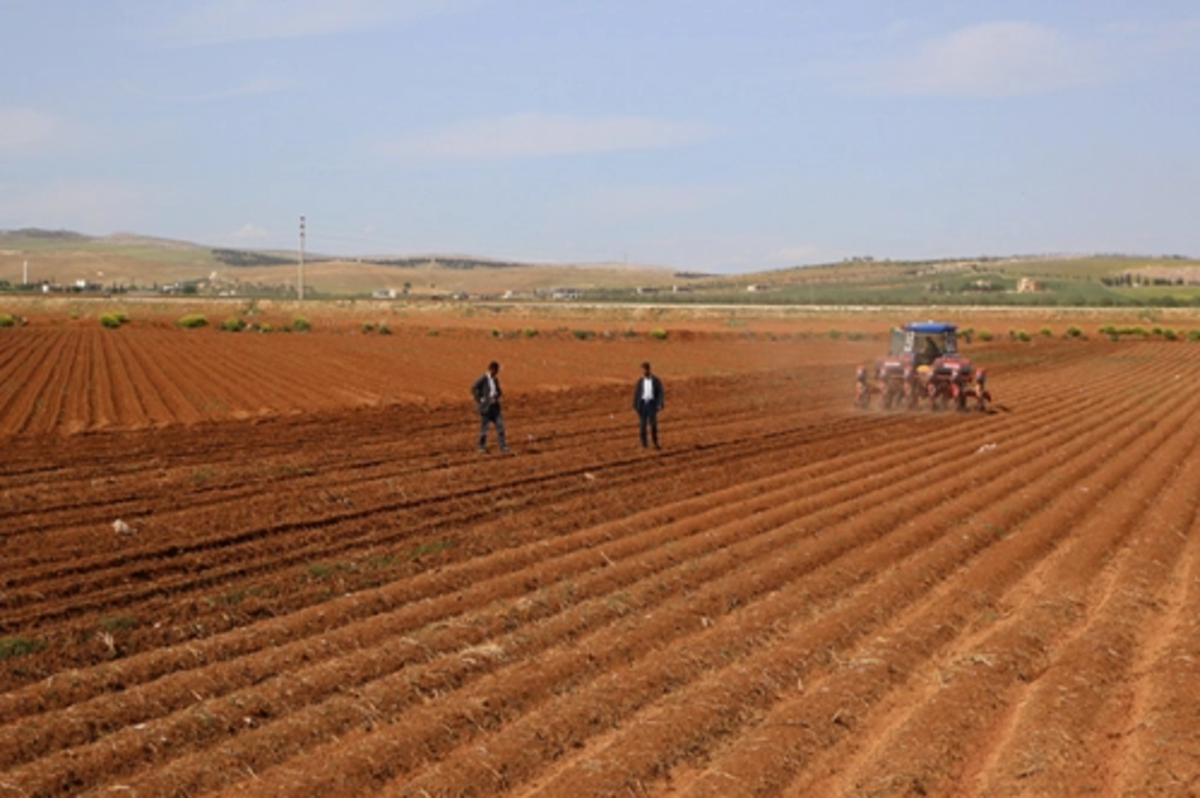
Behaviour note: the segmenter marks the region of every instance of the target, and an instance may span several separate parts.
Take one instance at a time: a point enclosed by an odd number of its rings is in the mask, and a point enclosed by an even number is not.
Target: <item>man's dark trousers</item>
[[[639,433],[641,445],[645,448],[648,444],[647,437],[647,427],[649,427],[653,442],[655,448],[659,448],[657,429],[657,418],[658,407],[652,402],[642,402],[638,409],[639,417]]]
[[[491,403],[480,411],[481,422],[477,448],[482,449],[486,447],[487,424],[491,423],[495,426],[499,447],[501,451],[507,450],[504,424],[499,403]]]

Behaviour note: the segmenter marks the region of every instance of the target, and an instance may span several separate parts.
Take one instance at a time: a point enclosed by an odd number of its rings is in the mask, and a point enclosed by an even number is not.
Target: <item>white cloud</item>
[[[1103,74],[1099,60],[1091,48],[1082,43],[1066,39],[1053,30],[1034,23],[1014,21],[985,23],[962,29],[940,38],[925,41],[913,53],[869,65],[859,81],[860,88],[885,94],[989,97],[1022,95],[1052,91],[1094,82]]]
[[[104,233],[120,229],[136,229],[147,218],[147,211],[154,206],[157,190],[144,185],[96,181],[67,181],[31,188],[13,185],[0,185],[0,228],[39,227],[50,229],[67,229],[95,233]]]
[[[427,134],[399,139],[382,145],[381,150],[386,154],[406,158],[442,158],[455,159],[474,158],[499,159],[662,148],[684,145],[710,137],[711,132],[706,126],[642,117],[578,117],[563,115],[528,113],[463,122]]]
[[[260,242],[270,237],[270,231],[252,222],[244,225],[231,235],[232,240],[241,243],[245,243]]]
[[[33,109],[16,107],[18,108],[0,108],[0,157],[11,155],[27,155],[60,150],[74,146],[79,136],[65,119]]]
[[[203,45],[227,42],[319,36],[371,29],[428,14],[438,13],[458,4],[451,0],[301,0],[195,0],[182,5],[186,10],[171,17],[157,27],[156,37],[168,43],[188,45]],[[180,3],[166,8],[178,8]]]
[[[572,204],[572,209],[578,212],[612,219],[641,218],[669,215],[683,215],[701,212],[719,206],[734,193],[729,189],[713,186],[683,186],[644,185],[593,191]]]

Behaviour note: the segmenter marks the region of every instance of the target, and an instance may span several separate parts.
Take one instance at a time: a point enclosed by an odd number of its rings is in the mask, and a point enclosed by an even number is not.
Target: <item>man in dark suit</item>
[[[499,366],[498,362],[492,361],[483,375],[472,384],[471,391],[480,415],[480,428],[477,446],[478,451],[487,452],[486,444],[487,428],[490,422],[495,428],[500,452],[507,452],[504,424],[501,413],[500,400],[502,393],[498,378]]]
[[[633,402],[633,407],[639,416],[639,433],[641,445],[644,449],[648,445],[647,434],[647,428],[649,428],[655,450],[660,448],[657,430],[657,413],[663,408],[663,386],[658,377],[652,374],[649,362],[642,362],[643,375],[635,384]]]

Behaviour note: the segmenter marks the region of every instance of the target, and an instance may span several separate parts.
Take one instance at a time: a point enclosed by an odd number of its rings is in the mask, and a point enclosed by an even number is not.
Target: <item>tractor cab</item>
[[[865,365],[856,370],[856,404],[860,407],[869,407],[871,395],[880,395],[884,408],[904,406],[914,408],[925,398],[935,410],[952,405],[966,410],[968,398],[974,398],[976,409],[984,410],[992,397],[985,387],[986,376],[983,369],[974,370],[969,359],[957,351],[957,325],[943,322],[925,321],[907,323],[891,330],[888,353],[875,361],[873,375]]]
[[[947,323],[927,321],[906,323],[902,328],[892,328],[889,349],[889,356],[910,364],[915,368],[923,366],[932,367],[936,361],[944,357],[957,355],[956,325]]]

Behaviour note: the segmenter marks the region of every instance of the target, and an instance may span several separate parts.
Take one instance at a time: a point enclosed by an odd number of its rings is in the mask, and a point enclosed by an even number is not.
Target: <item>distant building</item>
[[[751,284],[747,286],[747,292],[764,292],[770,290],[770,286],[763,284]]]
[[[1043,290],[1043,286],[1040,281],[1030,278],[1022,278],[1018,279],[1017,288],[1017,293],[1034,293]]]
[[[377,289],[372,292],[372,298],[377,299],[394,299],[397,295],[397,291],[392,288],[383,288],[381,289]]]

